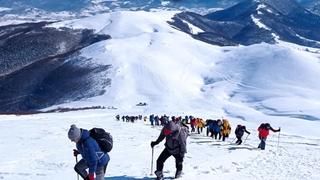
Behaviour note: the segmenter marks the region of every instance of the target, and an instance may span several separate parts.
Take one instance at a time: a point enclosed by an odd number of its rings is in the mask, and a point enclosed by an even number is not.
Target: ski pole
[[[76,155],[76,164],[78,164],[78,159]],[[77,180],[79,180],[79,174],[77,172]]]
[[[153,159],[154,155],[154,148],[152,146],[152,154],[151,167],[151,171],[150,175],[153,175],[153,161],[154,157]]]
[[[245,139],[243,143],[245,143],[247,139],[250,134],[248,134]]]

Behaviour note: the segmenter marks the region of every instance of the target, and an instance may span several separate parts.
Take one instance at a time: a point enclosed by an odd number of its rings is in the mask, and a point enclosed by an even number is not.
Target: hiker
[[[161,115],[160,121],[160,125],[164,126],[166,124],[169,122],[169,118],[165,113],[162,117]]]
[[[215,121],[211,119],[207,119],[206,121],[206,125],[205,125],[207,128],[206,136],[207,135],[208,137],[210,132],[212,134],[209,136],[213,137],[213,129],[209,128],[213,126],[212,125],[214,122]]]
[[[131,116],[129,117],[130,121],[130,122],[134,123],[137,118],[136,116]]]
[[[220,130],[221,132],[221,127],[222,123],[220,119],[216,120],[214,120],[213,123],[212,122],[209,126],[209,128],[211,132],[211,137],[217,139],[217,138],[219,134],[219,140],[221,139],[221,135]]]
[[[94,180],[94,175],[96,176],[96,180],[104,180],[104,176],[106,171],[106,168],[110,159],[109,155],[101,150],[98,144],[90,135],[89,131],[85,129],[80,129],[73,124],[70,128],[68,132],[68,137],[71,141],[76,143],[76,147],[78,148],[73,150],[73,155],[76,156],[81,153],[82,159],[78,162],[77,162],[74,168],[75,171],[85,180]],[[88,172],[85,170],[89,168]]]
[[[273,129],[269,123],[262,123],[259,127],[258,129],[259,133],[259,138],[261,141],[258,147],[259,148],[262,150],[265,150],[267,136],[269,135],[269,130],[273,131],[274,132],[280,132],[281,129],[280,126],[278,130]]]
[[[171,121],[178,122],[179,121],[178,117],[172,116],[169,118],[172,119],[168,121],[170,122]]]
[[[197,132],[198,134],[202,133],[203,129],[204,125],[205,127],[205,121],[204,123],[203,119],[199,118],[196,118],[196,122]]]
[[[160,124],[162,127],[165,123],[165,115],[164,115],[160,117]]]
[[[181,126],[179,121],[170,121],[166,124],[165,124],[157,140],[151,142],[151,146],[152,148],[156,145],[160,143],[164,138],[166,139],[165,146],[165,148],[159,156],[157,160],[156,170],[155,173],[157,177],[158,180],[162,180],[163,178],[163,169],[164,163],[170,156],[174,156],[176,165],[176,169],[175,178],[179,178],[181,175],[183,166],[183,162],[184,154],[187,152],[186,147],[186,140],[188,136],[188,130],[185,126]]]
[[[240,125],[237,125],[237,127],[235,131],[236,137],[237,139],[236,144],[239,145],[242,143],[242,137],[244,134],[245,131],[247,134],[250,134],[250,132],[246,130],[246,127],[242,125],[238,124]]]
[[[149,120],[152,126],[154,126],[154,114],[151,114],[149,118]]]
[[[223,119],[222,121],[221,132],[222,137],[222,141],[225,141],[226,138],[230,136],[229,135],[231,132],[231,127],[229,121],[227,119]]]
[[[160,119],[158,115],[157,115],[154,117],[155,125],[159,126],[160,125],[159,120],[160,122]]]
[[[184,121],[183,119],[184,122],[182,123],[187,124],[189,123],[189,116],[185,116]]]
[[[191,132],[195,132],[196,120],[197,119],[192,117],[190,120],[191,128]]]

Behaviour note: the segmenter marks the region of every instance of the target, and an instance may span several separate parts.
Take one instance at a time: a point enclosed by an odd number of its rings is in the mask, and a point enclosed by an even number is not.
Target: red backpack
[[[268,136],[269,134],[269,130],[267,128],[266,124],[262,123],[259,127],[258,129],[259,133],[259,136],[264,138]]]

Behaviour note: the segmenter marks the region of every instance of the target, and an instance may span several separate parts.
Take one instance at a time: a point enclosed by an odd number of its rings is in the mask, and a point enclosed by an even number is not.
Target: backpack
[[[244,129],[242,125],[238,125],[235,131],[236,136],[242,137],[244,133]]]
[[[97,142],[101,150],[106,153],[111,151],[113,147],[113,139],[110,133],[106,132],[104,129],[100,128],[92,128],[89,132],[91,137]]]
[[[267,137],[269,135],[269,131],[270,125],[269,123],[263,123],[259,126],[258,130],[259,132],[259,136],[263,137]]]

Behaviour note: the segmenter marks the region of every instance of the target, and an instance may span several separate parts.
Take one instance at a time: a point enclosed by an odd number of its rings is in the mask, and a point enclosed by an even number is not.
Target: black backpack
[[[241,127],[243,126],[239,125],[238,125],[235,131],[235,133],[238,137],[239,136],[243,135],[243,133],[241,133]]]
[[[106,153],[111,151],[113,147],[113,139],[110,133],[106,132],[104,129],[100,128],[93,128],[88,132],[90,132],[90,136],[94,139],[95,139],[99,146],[102,151]]]
[[[244,133],[244,129],[242,125],[238,125],[235,131],[236,136],[241,136],[242,137]]]

